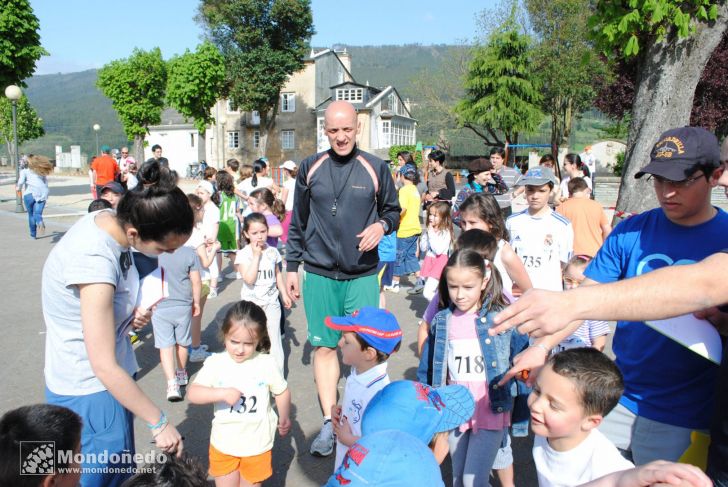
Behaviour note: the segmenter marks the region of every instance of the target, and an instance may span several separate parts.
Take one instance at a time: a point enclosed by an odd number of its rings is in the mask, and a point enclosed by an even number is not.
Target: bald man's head
[[[352,105],[345,101],[335,101],[328,106],[325,112],[325,131],[330,143],[331,147],[337,155],[344,156],[349,155],[353,150],[359,129],[356,111]]]

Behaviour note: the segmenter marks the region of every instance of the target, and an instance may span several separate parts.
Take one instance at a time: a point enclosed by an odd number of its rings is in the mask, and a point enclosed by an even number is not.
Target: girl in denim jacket
[[[492,337],[487,334],[493,318],[506,305],[498,272],[490,262],[473,250],[458,250],[449,259],[440,282],[440,293],[443,309],[433,319],[429,336],[422,354],[418,380],[427,380],[434,387],[450,384],[459,384],[468,388],[475,398],[476,408],[472,418],[450,434],[449,440],[454,487],[488,485],[491,467],[510,423],[510,413],[516,389],[514,380],[501,387],[498,383],[509,368],[514,356],[528,346],[528,338],[524,335],[508,332]]]

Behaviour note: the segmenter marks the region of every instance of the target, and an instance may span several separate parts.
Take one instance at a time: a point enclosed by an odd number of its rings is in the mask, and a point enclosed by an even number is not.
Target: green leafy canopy
[[[465,81],[466,97],[455,107],[462,123],[473,123],[503,131],[509,141],[517,140],[518,132],[530,132],[536,129],[543,116],[538,107],[541,97],[539,84],[532,70],[530,38],[519,31],[514,24],[491,34],[486,45],[475,48]]]
[[[211,114],[211,109],[222,92],[225,76],[225,60],[217,48],[209,42],[205,42],[197,47],[195,53],[188,50],[183,54],[172,58],[168,62],[167,99],[170,105],[186,117],[194,119],[194,125],[202,136],[206,132],[206,126],[214,122],[214,118]]]
[[[686,38],[694,32],[697,22],[708,22],[717,19],[719,0],[631,0],[623,2],[616,2],[608,0],[602,0],[597,3],[595,15],[590,18],[590,27],[600,47],[607,53],[628,58],[637,55],[642,48],[654,42],[662,42],[668,35],[675,35],[679,38]]]
[[[131,139],[135,137],[144,137],[147,133],[147,127],[161,123],[161,113],[165,103],[165,90],[167,74],[167,69],[159,48],[155,48],[149,51],[135,49],[129,58],[112,61],[99,70],[97,84],[103,93],[112,101],[112,105],[118,114],[127,136]]]
[[[234,106],[247,111],[258,110],[263,117],[277,104],[280,90],[291,74],[301,69],[310,37],[314,34],[312,13],[309,0],[202,0],[197,20],[205,27],[208,37],[219,49],[225,59],[226,75],[226,91]]]
[[[38,116],[35,110],[29,102],[27,96],[23,96],[18,100],[16,114],[17,118],[18,140],[18,146],[24,142],[35,139],[44,135],[44,131],[42,121]],[[3,96],[0,99],[0,135],[8,147],[13,139],[12,108],[12,102],[7,98]]]
[[[0,5],[0,89],[4,90],[6,86],[13,84],[24,86],[23,80],[30,77],[35,70],[35,64],[43,56],[49,53],[41,47],[39,31],[40,25],[38,19],[34,14],[28,0],[1,0]]]

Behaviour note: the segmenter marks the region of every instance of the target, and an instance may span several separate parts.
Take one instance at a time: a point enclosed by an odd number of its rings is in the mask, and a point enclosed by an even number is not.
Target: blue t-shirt
[[[617,364],[624,376],[625,390],[620,403],[635,414],[658,422],[694,429],[708,428],[713,410],[713,402],[718,366],[652,329],[643,322],[629,322],[619,321],[614,335],[613,346]],[[619,224],[609,236],[585,272],[586,277],[601,283],[611,282],[640,275],[668,265],[694,263],[728,247],[728,213],[718,209],[718,214],[708,222],[690,228],[674,224],[657,208],[632,217]]]

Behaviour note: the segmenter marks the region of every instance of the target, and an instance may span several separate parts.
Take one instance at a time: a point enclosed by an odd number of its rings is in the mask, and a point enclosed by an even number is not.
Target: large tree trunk
[[[703,70],[710,56],[719,43],[728,23],[728,3],[719,4],[718,20],[711,24],[700,23],[691,37],[679,40],[674,39],[674,32],[670,33],[666,41],[648,46],[638,63],[635,95],[625,157],[625,165],[622,175],[614,222],[618,221],[619,216],[643,211],[658,206],[653,189],[644,179],[634,180],[634,175],[649,162],[649,155],[660,134],[671,128],[689,125],[695,90]]]
[[[140,168],[144,160],[144,137],[137,135],[134,136],[133,152],[133,156],[137,162],[137,168]]]

